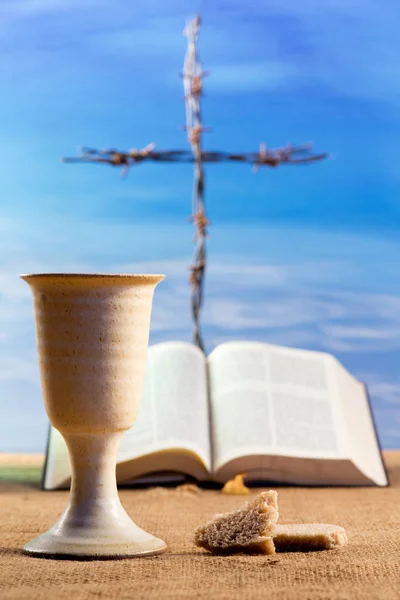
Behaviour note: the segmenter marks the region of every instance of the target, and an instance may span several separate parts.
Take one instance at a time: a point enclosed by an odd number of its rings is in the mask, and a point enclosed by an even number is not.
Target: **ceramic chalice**
[[[24,546],[24,552],[35,555],[83,558],[109,558],[152,555],[166,550],[165,542],[144,531],[131,520],[120,503],[116,482],[116,457],[121,435],[133,425],[139,409],[143,387],[153,294],[157,285],[165,275],[40,274],[20,276],[30,285],[33,295],[40,371],[45,407],[51,423],[63,436],[68,447],[72,473],[72,481],[68,505],[62,515],[50,529]]]

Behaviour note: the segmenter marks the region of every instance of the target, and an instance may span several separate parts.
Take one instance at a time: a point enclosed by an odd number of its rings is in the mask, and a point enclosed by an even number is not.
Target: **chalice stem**
[[[116,459],[122,432],[113,432],[109,433],[94,433],[64,434],[69,453],[72,474],[69,504],[64,515],[72,527],[94,528],[98,530],[105,517],[108,522],[117,511],[123,510],[119,500],[116,481]]]

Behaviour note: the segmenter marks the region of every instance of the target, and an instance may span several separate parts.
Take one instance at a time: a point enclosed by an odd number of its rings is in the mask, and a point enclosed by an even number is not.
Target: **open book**
[[[117,464],[117,479],[120,483],[150,475],[153,482],[177,473],[205,481],[225,482],[239,473],[247,473],[246,482],[263,481],[312,485],[389,485],[377,437],[367,392],[365,386],[348,373],[333,356],[323,353],[286,348],[255,342],[232,342],[221,344],[207,357],[194,345],[183,342],[168,342],[149,347],[143,397],[137,420],[121,441]],[[47,456],[42,483],[44,489],[67,487],[70,482],[70,467],[66,445],[57,430],[50,428]]]

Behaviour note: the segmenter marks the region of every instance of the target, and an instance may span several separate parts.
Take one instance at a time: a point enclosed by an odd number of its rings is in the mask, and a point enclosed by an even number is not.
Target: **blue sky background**
[[[371,0],[283,0],[147,1],[0,0],[0,346],[0,452],[44,451],[47,422],[41,397],[35,342],[32,303],[28,286],[17,278],[20,272],[61,270],[166,272],[168,278],[155,292],[151,342],[191,338],[187,275],[192,253],[192,228],[187,222],[191,205],[192,166],[140,164],[124,182],[112,167],[61,164],[60,157],[75,155],[79,145],[128,149],[154,141],[160,149],[186,147],[182,83],[179,76],[187,43],[181,34],[186,20],[200,10],[204,17],[199,46],[202,61],[211,74],[205,81],[204,120],[214,130],[204,139],[207,149],[254,152],[262,140],[270,146],[313,141],[317,151],[330,151],[335,158],[312,166],[283,167],[254,174],[248,165],[208,165],[206,199],[212,225],[203,324],[208,351],[224,340],[252,339],[331,352],[358,377],[368,382],[383,447],[400,447],[400,239],[400,171],[398,167],[400,122],[399,23],[400,7],[395,0],[387,1],[384,10]]]

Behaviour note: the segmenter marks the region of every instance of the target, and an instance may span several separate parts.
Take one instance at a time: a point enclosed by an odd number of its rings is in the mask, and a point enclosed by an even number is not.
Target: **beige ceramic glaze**
[[[118,446],[122,434],[133,425],[138,412],[142,393],[153,295],[155,286],[163,279],[162,275],[36,274],[22,276],[33,291],[39,361],[43,394],[46,410],[52,425],[60,431],[68,446],[72,469],[72,482],[68,506],[58,520],[48,531],[25,545],[24,552],[36,555],[66,555],[74,557],[100,558],[159,554],[167,548],[164,542],[139,528],[131,519],[122,507],[118,496],[115,471]]]

